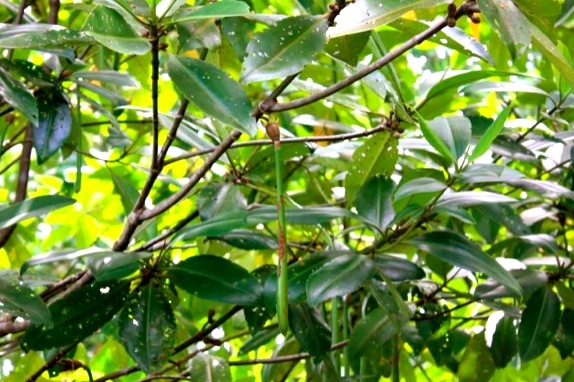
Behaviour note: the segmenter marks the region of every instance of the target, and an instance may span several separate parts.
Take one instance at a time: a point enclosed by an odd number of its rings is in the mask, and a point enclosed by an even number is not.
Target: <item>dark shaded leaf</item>
[[[389,346],[387,342],[393,338],[400,331],[397,327],[397,323],[393,322],[383,309],[376,309],[357,322],[351,334],[348,347],[349,357],[352,359],[359,359],[364,356],[368,356],[372,352],[376,352],[382,347]]]
[[[353,66],[356,66],[361,52],[365,47],[368,41],[371,31],[334,38],[329,40],[325,47],[325,52],[333,57],[343,61]]]
[[[432,193],[445,190],[447,187],[445,183],[436,179],[427,177],[420,178],[416,178],[401,184],[397,189],[394,195],[394,199],[397,200],[409,196],[418,195],[416,194]]]
[[[566,359],[567,357],[571,355],[574,350],[574,327],[572,323],[574,319],[574,310],[570,309],[565,309],[562,315],[561,324],[557,332],[555,340],[553,344],[559,351],[562,359]]]
[[[162,288],[151,285],[148,285],[140,288],[130,296],[120,315],[119,324],[119,335],[122,343],[128,352],[142,370],[147,373],[157,370],[167,362],[173,346],[176,327],[174,315],[170,303],[164,294]]]
[[[238,355],[244,355],[250,352],[258,349],[262,346],[277,338],[281,334],[280,329],[276,327],[262,330],[253,335],[253,336],[244,342],[242,346],[239,350]]]
[[[528,296],[548,283],[548,277],[545,272],[529,269],[528,268],[523,270],[512,270],[510,272],[522,288],[523,296]],[[485,299],[494,299],[504,297],[510,297],[514,296],[514,292],[507,287],[491,279],[477,286],[474,293],[478,298]]]
[[[266,364],[263,365],[261,373],[261,380],[264,382],[286,381],[293,368],[300,361],[296,360],[287,362]],[[286,340],[282,343],[276,346],[273,352],[272,357],[286,356],[296,354],[300,352],[301,348],[299,343],[294,336]]]
[[[323,320],[319,311],[315,308],[313,308],[304,303],[289,306],[289,322],[291,330],[301,345],[301,348],[311,354],[317,363],[328,354],[331,346],[331,332]]]
[[[7,313],[30,320],[33,324],[40,325],[44,325],[48,327],[52,325],[52,319],[50,311],[44,301],[29,287],[19,280],[16,275],[10,275],[3,272],[0,275],[0,312]]]
[[[23,83],[12,77],[9,72],[6,71],[0,66],[0,94],[6,102],[22,113],[30,122],[33,126],[37,126],[38,122],[38,107],[32,94]]]
[[[383,273],[385,277],[393,281],[415,280],[423,278],[425,274],[424,270],[410,261],[394,256],[382,254],[377,254],[372,258],[379,271]]]
[[[32,217],[36,217],[47,213],[70,205],[76,202],[74,199],[64,196],[58,195],[46,195],[27,199],[21,202],[15,203],[9,206],[3,206],[0,210],[0,229],[13,225],[19,222]]]
[[[217,237],[215,239],[223,241],[230,245],[240,249],[249,250],[255,250],[278,249],[277,238],[272,236],[266,235],[258,231],[238,229]]]
[[[309,305],[313,306],[332,298],[356,291],[372,276],[374,269],[374,264],[371,259],[365,256],[356,254],[347,254],[338,257],[323,265],[310,276],[307,282],[307,297]]]
[[[350,217],[357,217],[347,209],[335,207],[304,207],[302,208],[286,208],[285,211],[287,223],[296,224],[307,224],[311,225],[324,223],[337,218]],[[264,205],[250,210],[247,219],[247,224],[252,225],[274,221],[277,219],[277,211],[276,206]]]
[[[389,178],[376,175],[364,184],[358,191],[356,196],[355,203],[358,215],[362,217],[367,222],[376,226],[379,230],[384,231],[396,215],[391,202],[391,197],[394,191],[395,185],[393,181]]]
[[[141,55],[147,53],[151,48],[149,41],[143,38],[136,33],[121,14],[117,11],[108,7],[96,6],[86,21],[84,28],[87,33],[104,46],[112,50],[120,53]]]
[[[499,320],[492,338],[491,353],[494,363],[497,368],[504,368],[512,359],[517,353],[518,349],[517,334],[517,330],[514,324],[514,318],[506,315]]]
[[[58,91],[54,90],[49,92],[45,91],[38,93],[37,98],[37,105],[39,114],[37,126],[33,128],[33,144],[37,154],[39,164],[41,164],[51,157],[55,152],[59,150],[67,139],[71,131],[72,121],[70,106],[63,94]]]
[[[53,326],[42,325],[38,326],[34,325],[29,327],[26,331],[20,342],[21,347],[26,351],[31,350],[44,350],[73,344],[82,340],[104,325],[122,308],[129,293],[129,282],[96,282],[75,291],[55,302],[49,307],[52,317]]]
[[[252,107],[251,102],[239,84],[228,77],[228,75],[220,69],[203,61],[181,56],[170,55],[168,61],[168,72],[175,86],[183,95],[187,99],[198,107],[205,113],[222,122],[251,135],[256,132],[255,120],[251,115]]]
[[[471,123],[466,117],[453,116],[451,117],[438,117],[430,121],[429,124],[432,129],[449,150],[451,154],[449,157],[454,160],[458,159],[465,153],[470,141],[471,133]]]
[[[221,257],[210,255],[200,255],[191,257],[170,268],[167,273],[175,285],[192,294],[201,298],[216,301],[232,304],[251,305],[256,305],[262,302],[262,290],[256,278],[245,269],[238,265]]]
[[[518,344],[520,357],[523,362],[531,360],[543,354],[555,337],[557,332],[561,317],[561,305],[559,299],[553,291],[548,287],[543,287],[533,294],[529,300],[523,313],[518,332]]]
[[[107,168],[110,172],[113,184],[116,191],[120,196],[124,212],[127,216],[132,210],[132,209],[139,197],[139,192],[125,177],[119,176],[109,167]]]
[[[323,49],[326,41],[327,20],[323,17],[309,16],[305,15],[286,18],[280,21],[275,25],[257,35],[252,39],[247,48],[247,55],[244,61],[241,76],[242,81],[247,83],[284,77],[301,71],[312,59],[315,54]]]
[[[427,233],[409,241],[420,249],[430,253],[444,261],[449,263],[474,272],[478,272],[486,274],[507,287],[517,296],[521,296],[521,288],[516,279],[495,260],[486,254],[475,244],[465,237],[453,232],[439,231]]]

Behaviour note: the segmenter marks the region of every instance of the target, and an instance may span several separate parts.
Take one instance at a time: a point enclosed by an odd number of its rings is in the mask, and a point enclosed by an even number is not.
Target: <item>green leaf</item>
[[[453,116],[451,117],[438,117],[430,121],[429,124],[432,130],[446,146],[450,152],[449,158],[456,160],[460,158],[465,153],[470,141],[471,133],[471,121],[464,117]]]
[[[256,250],[277,249],[278,246],[276,237],[266,235],[258,231],[238,229],[217,237],[215,238],[237,248],[247,250]]]
[[[548,283],[548,276],[543,272],[526,268],[523,270],[512,270],[511,273],[519,284],[522,290],[523,296],[528,296]],[[515,293],[504,285],[491,279],[475,287],[474,295],[483,300],[494,299],[504,297],[512,297]]]
[[[370,36],[370,31],[366,32],[329,39],[329,40],[325,47],[325,52],[331,56],[347,63],[352,66],[356,66],[358,62],[360,54],[367,44]]]
[[[186,9],[176,13],[172,22],[175,23],[180,23],[194,20],[215,19],[219,19],[229,17],[234,17],[249,14],[250,9],[248,4],[242,1],[230,0],[223,1],[212,3],[199,7],[195,7],[190,9]]]
[[[105,252],[91,255],[88,263],[88,267],[97,281],[116,280],[129,276],[140,269],[143,260],[151,257],[151,253],[139,252],[129,252],[125,253],[117,252]]]
[[[0,94],[6,102],[22,113],[30,122],[33,126],[37,126],[38,122],[38,108],[34,97],[24,84],[14,78],[0,66]]]
[[[376,175],[364,184],[358,191],[356,196],[355,203],[358,215],[362,217],[367,222],[375,226],[383,232],[396,215],[391,202],[391,197],[394,191],[395,185],[393,181],[389,178]]]
[[[446,262],[470,271],[484,273],[507,287],[517,296],[521,296],[521,289],[516,279],[495,260],[486,254],[475,244],[465,237],[453,232],[441,231],[427,233],[409,241],[421,250],[428,252]]]
[[[480,7],[481,11],[487,20],[491,25],[494,31],[500,34],[502,39],[509,50],[513,59],[520,57],[531,42],[531,31],[530,24],[526,18],[512,0],[482,0]]]
[[[47,213],[70,205],[76,202],[74,199],[64,196],[58,195],[46,195],[28,199],[9,206],[3,206],[0,210],[0,229],[8,227],[26,219],[43,215]]]
[[[243,63],[241,75],[241,81],[245,83],[281,78],[300,72],[313,58],[316,53],[322,50],[326,42],[327,20],[323,17],[309,16],[305,15],[286,18],[280,21],[275,25],[255,36],[250,42],[247,48],[247,55]]]
[[[398,281],[422,279],[425,275],[424,270],[410,261],[394,256],[382,254],[377,254],[372,258],[379,271],[383,273],[385,277],[392,281]]]
[[[13,278],[2,271],[0,279],[0,312],[5,313],[9,313],[22,318],[30,320],[33,324],[51,326],[52,322],[51,314],[46,304],[31,288],[26,285],[15,276]]]
[[[441,191],[445,190],[447,187],[445,183],[436,179],[428,177],[424,177],[420,178],[416,178],[406,182],[400,185],[394,194],[394,199],[398,200],[405,197],[414,195],[434,192]]]
[[[196,203],[201,216],[204,219],[209,219],[217,216],[223,213],[227,213],[244,210],[247,208],[247,203],[245,198],[238,187],[232,183],[211,182],[199,191]]]
[[[138,81],[134,79],[131,75],[127,73],[123,73],[111,70],[99,70],[95,71],[87,70],[80,70],[73,73],[70,77],[70,79],[75,80],[94,81],[98,81],[105,84],[112,84],[124,87],[135,87],[139,86]]]
[[[458,368],[457,376],[461,382],[482,382],[490,380],[495,371],[495,365],[490,353],[489,349],[486,344],[484,332],[473,335],[466,347]]]
[[[17,48],[32,49],[40,49],[65,48],[79,44],[87,44],[95,42],[90,36],[84,33],[67,29],[61,26],[49,24],[40,24],[42,23],[20,25],[4,24],[0,23],[0,48],[13,49]]]
[[[70,105],[64,95],[56,90],[51,91],[43,91],[37,95],[37,105],[39,114],[38,125],[33,128],[33,144],[37,154],[39,164],[42,164],[61,148],[67,139],[71,131],[72,125],[72,121]]]
[[[546,197],[554,199],[564,197],[574,201],[574,192],[567,188],[559,184],[552,181],[547,181],[532,179],[516,179],[505,182],[515,187],[524,189],[534,191]]]
[[[109,172],[110,172],[113,184],[116,191],[120,196],[123,208],[126,216],[130,214],[135,204],[139,197],[139,192],[125,177],[119,176],[112,170],[112,168],[108,167]]]
[[[252,106],[249,99],[239,84],[228,77],[226,73],[212,65],[202,61],[186,57],[170,55],[168,59],[168,72],[175,86],[183,95],[187,99],[198,107],[205,113],[218,120],[248,134],[253,135],[256,131],[255,119],[251,116]]]
[[[492,337],[491,354],[494,363],[497,368],[504,368],[512,359],[516,355],[518,350],[517,331],[514,322],[514,318],[508,315],[504,315],[497,324],[496,329]]]
[[[244,227],[248,214],[246,210],[241,210],[223,214],[221,214],[211,219],[192,225],[185,229],[182,229],[174,239],[174,241],[188,241],[200,236],[217,236],[238,228]]]
[[[191,358],[189,362],[189,381],[194,382],[231,382],[232,380],[229,365],[226,359],[218,357],[203,352],[199,352]]]
[[[443,206],[456,207],[465,207],[485,204],[494,203],[515,203],[517,200],[501,194],[485,191],[462,191],[456,192],[446,193],[441,196],[436,204],[437,207]]]
[[[334,259],[323,265],[310,276],[307,282],[307,298],[310,306],[314,306],[334,297],[354,292],[358,289],[372,276],[374,269],[374,263],[366,256],[355,254],[345,254]]]
[[[481,156],[487,151],[494,140],[500,133],[504,127],[504,123],[508,117],[511,110],[511,106],[507,106],[498,116],[494,122],[489,126],[487,130],[480,138],[469,157],[469,162],[472,162],[477,159]]]
[[[449,2],[446,0],[414,0],[410,1],[394,0],[389,0],[382,2],[378,0],[358,0],[345,7],[335,19],[336,25],[328,30],[329,39],[330,38],[357,33],[373,29],[377,27],[388,23],[400,17],[405,13],[418,9],[432,7]]]
[[[392,320],[399,330],[412,316],[411,310],[395,287],[392,282],[387,282],[390,280],[385,280],[385,282],[377,282],[372,280],[367,286],[368,290],[380,306]]]
[[[520,357],[523,363],[536,358],[543,354],[556,335],[561,317],[561,305],[558,296],[554,293],[550,287],[543,287],[533,294],[529,300],[524,311],[523,311],[518,333],[518,345]]]
[[[149,373],[157,370],[167,362],[172,350],[176,328],[175,318],[169,301],[164,294],[161,286],[146,285],[130,295],[119,317],[119,337],[122,344],[144,372]]]
[[[369,138],[359,147],[355,151],[347,174],[345,180],[345,191],[346,199],[349,204],[353,202],[359,188],[375,175],[390,176],[393,172],[398,157],[397,140],[391,136],[389,132],[385,132],[374,135]]]
[[[55,302],[49,307],[52,317],[53,326],[39,325],[30,326],[26,331],[20,342],[21,347],[26,351],[33,350],[45,350],[57,347],[62,347],[76,343],[88,336],[108,322],[122,307],[129,292],[129,282],[96,282],[72,292],[67,296]]]
[[[346,209],[335,207],[305,207],[301,208],[285,208],[286,222],[292,224],[305,224],[312,225],[324,223],[338,218],[349,217],[357,217],[353,213]],[[277,220],[277,211],[276,206],[265,205],[250,210],[247,219],[247,224],[252,225],[269,222]]]
[[[451,91],[456,91],[460,87],[467,84],[476,82],[482,79],[491,77],[528,76],[523,74],[506,71],[492,70],[474,70],[451,76],[452,77],[443,78],[430,88],[423,99],[416,108],[417,110],[422,108],[428,101],[437,96],[442,95]]]
[[[453,154],[445,142],[441,138],[441,136],[420,114],[416,113],[418,117],[420,128],[422,132],[424,137],[431,146],[444,158],[451,162],[455,160]]]
[[[462,172],[457,174],[457,178],[464,182],[469,184],[484,183],[502,183],[526,177],[524,174],[516,170],[505,166],[493,164],[472,164]]]
[[[278,363],[264,364],[261,371],[261,381],[266,382],[286,381],[289,375],[299,360]],[[295,337],[290,337],[274,348],[271,358],[296,354],[300,352],[301,348],[299,343]]]
[[[317,363],[327,355],[331,346],[331,332],[323,320],[319,311],[304,303],[289,306],[289,322],[291,330],[301,345],[301,348],[310,354]]]
[[[140,55],[148,52],[151,48],[151,44],[145,39],[138,35],[119,12],[113,9],[100,6],[96,6],[85,22],[84,30],[97,41],[104,46],[119,53]]]
[[[256,305],[262,302],[262,290],[256,278],[245,269],[238,265],[221,257],[210,255],[191,256],[168,270],[169,276],[175,285],[188,292],[201,298],[230,304],[251,305]]]
[[[348,352],[350,358],[360,359],[363,356],[368,356],[371,352],[375,352],[382,347],[389,346],[387,342],[400,332],[397,325],[387,314],[384,310],[379,308],[371,312],[365,317],[358,321],[353,330],[349,339]]]
[[[565,309],[562,315],[561,322],[556,338],[553,344],[559,350],[561,358],[565,359],[571,355],[574,350],[574,328],[571,323],[573,322],[574,318],[574,310],[570,309]]]

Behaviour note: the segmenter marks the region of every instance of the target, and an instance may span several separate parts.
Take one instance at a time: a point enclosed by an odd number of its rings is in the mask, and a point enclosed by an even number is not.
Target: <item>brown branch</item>
[[[26,380],[26,382],[33,382],[37,380],[43,373],[43,372],[48,370],[52,367],[56,365],[71,349],[77,345],[77,343],[74,343],[63,348],[57,353],[49,360],[39,369]]]
[[[291,144],[305,142],[305,143],[312,142],[336,142],[348,140],[356,138],[365,137],[375,134],[388,129],[386,126],[379,126],[372,129],[360,131],[360,132],[326,136],[301,137],[289,138],[281,138],[281,144]],[[198,156],[207,154],[213,152],[215,148],[200,150],[175,157],[165,161],[166,166],[181,160],[187,159]],[[229,148],[232,149],[253,146],[258,146],[271,145],[274,143],[269,139],[264,139],[260,140],[257,140],[235,143]]]
[[[160,246],[163,248],[164,242],[167,238],[180,230],[200,215],[197,209],[190,214],[184,218],[179,221],[176,225],[154,238],[145,243],[137,248],[133,249],[134,252],[141,251],[153,251],[157,249],[162,249],[157,247]]]
[[[273,358],[260,359],[242,360],[234,361],[230,361],[227,363],[231,366],[243,366],[248,365],[267,364],[271,364],[287,362],[297,361],[310,358],[312,356],[308,353],[300,353],[291,355],[272,357]],[[329,351],[333,351],[344,347],[348,345],[348,339],[334,344]]]
[[[352,75],[316,93],[306,97],[285,103],[276,103],[272,104],[261,102],[257,108],[263,113],[267,113],[285,111],[299,108],[308,105],[332,95],[360,80],[375,71],[380,69],[403,54],[417,45],[430,38],[447,26],[447,20],[446,18],[431,25],[428,29],[413,37],[375,62],[359,70]],[[474,1],[467,1],[458,8],[455,15],[455,19],[474,13],[480,12]]]
[[[58,16],[60,8],[60,0],[50,0],[49,3],[49,8],[48,23],[51,24],[57,24],[58,22]]]
[[[28,124],[25,131],[25,134],[22,146],[22,151],[20,157],[20,168],[19,170],[17,187],[14,202],[20,202],[26,199],[30,167],[30,162],[32,147],[32,127]],[[7,227],[0,231],[0,249],[4,246],[11,236],[16,228],[16,224],[11,226]]]

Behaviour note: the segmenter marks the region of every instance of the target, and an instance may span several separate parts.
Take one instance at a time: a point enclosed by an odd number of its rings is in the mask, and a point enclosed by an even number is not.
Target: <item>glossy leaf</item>
[[[28,24],[20,25],[4,24],[0,23],[0,47],[8,49],[20,48],[29,49],[42,49],[63,48],[78,44],[87,44],[95,42],[90,36],[84,33],[68,29],[58,25],[46,24],[36,23],[38,24]]]
[[[52,323],[51,313],[46,304],[34,291],[23,282],[18,280],[16,276],[12,277],[6,274],[0,274],[0,312],[12,314],[17,317],[21,317],[30,320],[33,324],[40,325],[44,324],[49,327]]]
[[[515,203],[516,199],[500,194],[486,191],[461,191],[459,192],[446,193],[441,196],[436,204],[437,207],[443,206],[456,207],[465,207],[493,203]]]
[[[34,126],[38,125],[38,109],[35,98],[30,91],[26,88],[24,84],[11,76],[9,72],[6,71],[0,66],[0,94],[6,102],[22,113],[30,122]]]
[[[394,0],[382,2],[375,0],[359,0],[346,6],[335,20],[336,24],[334,27],[330,28],[328,34],[330,38],[357,33],[373,29],[377,27],[388,23],[400,17],[407,12],[423,8],[431,7],[446,3],[446,0],[417,0],[405,2],[400,0]]]
[[[238,265],[221,257],[210,255],[200,255],[191,257],[170,268],[167,273],[175,285],[188,292],[201,298],[216,301],[232,304],[251,305],[256,305],[262,302],[262,290],[256,278],[245,269]]]
[[[497,368],[504,368],[512,359],[517,353],[518,349],[517,330],[514,324],[514,318],[506,315],[498,321],[492,338],[491,353],[493,361]]]
[[[244,61],[241,74],[241,81],[247,83],[285,77],[301,71],[313,58],[316,53],[322,50],[326,42],[327,21],[324,17],[304,16],[297,16],[283,19],[275,25],[257,35],[250,42],[247,48],[247,55]]]
[[[351,334],[348,347],[349,357],[357,359],[363,356],[367,356],[371,352],[383,346],[388,346],[387,342],[395,336],[399,331],[396,322],[393,322],[383,309],[376,309],[357,322]]]
[[[223,241],[230,245],[240,249],[249,250],[256,250],[277,249],[278,246],[276,237],[266,235],[258,231],[238,229],[217,237],[215,239]]]
[[[451,162],[455,160],[453,154],[445,142],[441,139],[441,135],[436,131],[437,130],[419,114],[418,117],[419,125],[424,137],[431,146],[444,158]]]
[[[325,47],[325,52],[330,55],[351,65],[356,66],[358,62],[360,53],[364,48],[369,40],[370,32],[365,32],[361,33],[348,35],[330,39],[329,40]]]
[[[49,307],[52,317],[53,326],[41,325],[34,325],[29,327],[22,338],[20,344],[25,351],[32,350],[43,350],[70,345],[82,340],[104,325],[122,308],[129,291],[129,283],[123,282],[96,282],[75,291],[55,302]]]
[[[505,43],[514,59],[522,55],[522,54],[531,42],[531,30],[528,21],[517,6],[510,0],[484,0],[481,4],[481,10],[490,24],[498,32]]]
[[[534,191],[540,194],[549,198],[557,198],[564,197],[574,201],[574,192],[567,188],[555,182],[532,179],[516,179],[506,182],[510,185],[520,188]]]
[[[518,333],[518,345],[520,357],[523,362],[531,360],[543,354],[556,335],[561,317],[561,305],[558,296],[548,287],[543,287],[533,294],[529,300],[524,311],[523,311]]]
[[[472,152],[469,157],[469,162],[472,162],[477,159],[481,156],[487,151],[494,140],[500,133],[504,127],[504,123],[508,117],[511,110],[511,106],[508,106],[499,114],[495,121],[491,124],[487,130],[480,138]]]
[[[384,276],[393,281],[415,280],[423,278],[425,274],[424,270],[412,262],[398,257],[382,254],[377,254],[372,258],[379,272],[383,272]]]
[[[461,360],[457,374],[460,382],[482,382],[487,381],[491,378],[495,371],[495,365],[490,354],[489,348],[487,347],[485,339],[484,332],[482,332],[473,336],[467,345]]]
[[[553,344],[559,351],[562,359],[565,359],[571,355],[574,350],[574,329],[571,324],[574,317],[574,310],[570,309],[565,309],[562,315],[561,324],[558,330],[555,340]]]
[[[47,213],[70,205],[76,202],[74,199],[64,196],[58,195],[46,195],[27,199],[21,202],[15,203],[9,206],[3,206],[0,209],[0,229],[13,225],[26,219],[43,215]]]
[[[174,241],[181,240],[191,240],[200,236],[216,236],[221,235],[230,231],[244,226],[248,215],[247,211],[242,210],[223,214],[211,219],[192,225],[186,229],[181,230],[179,234],[175,237]]]
[[[505,166],[493,164],[480,164],[476,163],[468,167],[461,173],[457,174],[457,178],[464,182],[469,184],[486,183],[503,183],[514,180],[524,178],[524,174],[514,169]]]
[[[231,374],[227,360],[210,354],[206,352],[200,352],[189,360],[189,381],[196,382],[232,382]]]
[[[300,361],[297,360],[291,361],[279,363],[264,364],[261,373],[261,380],[264,382],[286,381],[293,368]],[[273,352],[272,357],[286,356],[299,353],[301,349],[299,342],[297,341],[295,337],[290,337],[276,347]]]
[[[203,219],[209,219],[217,216],[223,213],[228,213],[236,211],[240,211],[246,209],[247,205],[245,198],[237,186],[231,183],[221,183],[216,182],[209,184],[199,192],[197,200],[197,207]]]
[[[338,218],[349,217],[357,217],[347,209],[335,207],[315,207],[293,208],[285,208],[286,219],[287,223],[294,224],[307,224],[311,225],[324,223]],[[265,205],[250,210],[247,219],[247,224],[254,225],[272,221],[276,221],[277,217],[276,206]]]
[[[140,269],[143,260],[151,257],[151,253],[139,252],[128,252],[124,253],[116,252],[110,252],[106,253],[103,253],[91,255],[88,263],[88,267],[97,281],[116,280],[129,276]]]
[[[149,373],[157,370],[167,362],[171,353],[176,329],[175,318],[170,304],[161,287],[151,285],[147,285],[132,293],[121,312],[119,320],[119,336],[122,343],[130,355],[144,372]]]
[[[522,288],[523,296],[528,296],[548,283],[548,276],[543,272],[526,268],[528,269],[512,270],[511,273]],[[512,297],[515,293],[504,285],[491,279],[490,279],[476,287],[474,294],[481,299],[494,299],[504,297]]]
[[[218,68],[205,62],[187,57],[170,55],[168,61],[168,72],[175,86],[183,95],[188,100],[210,116],[241,131],[252,135],[256,132],[255,119],[251,116],[252,106],[246,94],[238,83],[229,78],[227,74]]]
[[[84,70],[80,70],[73,73],[70,77],[70,79],[88,81],[96,81],[107,84],[112,84],[124,87],[135,87],[140,85],[130,74],[126,73],[119,72],[111,70],[102,70],[94,71]]]
[[[454,116],[452,117],[437,117],[429,122],[430,127],[438,137],[446,146],[450,152],[449,157],[454,160],[459,159],[465,152],[470,141],[471,133],[471,123],[467,118],[463,117]]]
[[[39,113],[37,126],[33,127],[33,143],[38,159],[39,164],[43,163],[59,150],[65,142],[69,135],[72,129],[72,122],[71,111],[69,103],[59,91],[39,93],[37,97],[37,104]]]
[[[374,263],[366,256],[355,254],[348,254],[337,257],[325,264],[311,275],[307,282],[307,298],[310,306],[314,306],[332,298],[356,291],[372,276],[374,269]]]
[[[301,348],[313,356],[315,361],[319,361],[328,354],[331,346],[331,332],[323,320],[318,309],[311,307],[304,303],[290,306],[289,313],[289,322],[291,330],[301,345]]]
[[[394,194],[394,199],[397,200],[402,198],[419,194],[441,191],[445,190],[447,187],[445,183],[436,179],[427,177],[413,179],[404,183],[399,186]]]
[[[424,234],[409,241],[421,250],[428,252],[446,262],[470,271],[484,273],[507,287],[517,296],[521,296],[521,289],[516,279],[495,260],[486,254],[475,244],[465,237],[453,232],[443,231],[437,231]]]
[[[398,291],[392,283],[387,280],[384,283],[372,280],[368,285],[367,288],[378,304],[386,313],[397,327],[399,330],[413,315],[413,313]]]
[[[348,203],[353,203],[359,188],[375,175],[390,176],[394,170],[395,164],[398,158],[397,144],[397,140],[391,136],[389,132],[383,132],[375,135],[367,139],[353,154],[352,160],[347,174],[345,180],[345,195]]]
[[[84,28],[85,31],[102,45],[112,50],[120,53],[141,55],[147,53],[151,48],[151,44],[145,39],[139,36],[132,28],[121,14],[115,10],[108,7],[96,6],[86,21]]]
[[[177,12],[174,16],[173,22],[180,23],[194,20],[213,19],[219,19],[227,17],[233,17],[245,15],[249,13],[249,5],[245,2],[233,0],[224,1],[213,3],[209,3],[200,7],[196,7]]]
[[[395,185],[393,181],[389,178],[378,176],[374,176],[359,189],[355,200],[355,204],[358,215],[364,219],[368,223],[372,224],[380,230],[384,231],[395,216],[395,212],[391,201],[391,197],[394,191]]]

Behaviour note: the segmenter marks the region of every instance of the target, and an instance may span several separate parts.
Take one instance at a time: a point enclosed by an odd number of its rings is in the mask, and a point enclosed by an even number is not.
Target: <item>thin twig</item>
[[[37,380],[43,373],[43,372],[48,370],[52,367],[70,351],[74,347],[78,344],[74,343],[63,348],[57,353],[49,360],[45,364],[26,380],[26,382],[33,382]]]
[[[290,355],[273,357],[273,358],[260,359],[242,360],[234,361],[230,361],[227,363],[231,366],[258,365],[256,364],[271,364],[303,360],[311,357],[311,355],[307,353],[299,353]],[[348,345],[349,340],[345,340],[336,344],[331,347],[330,351],[336,350],[344,347]]]

